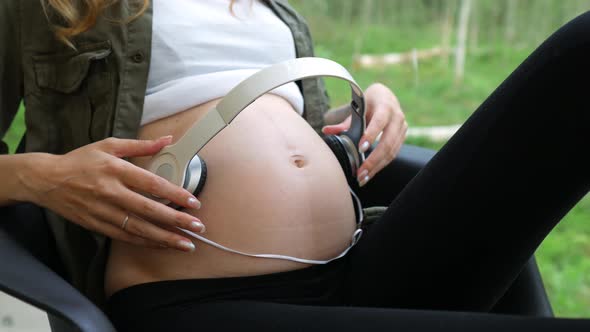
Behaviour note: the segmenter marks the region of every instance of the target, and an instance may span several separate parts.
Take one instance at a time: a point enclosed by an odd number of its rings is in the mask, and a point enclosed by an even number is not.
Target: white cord
[[[358,208],[359,214],[359,220],[357,223],[357,227],[352,236],[351,244],[341,253],[337,256],[327,260],[316,260],[299,258],[285,255],[271,254],[255,254],[247,253],[232,249],[217,243],[195,233],[188,230],[177,227],[178,229],[191,236],[208,244],[223,250],[234,253],[252,257],[288,260],[301,263],[312,264],[325,264],[342,257],[360,240],[363,232],[361,228],[363,220],[363,213],[360,199],[349,186],[349,189],[354,198]]]

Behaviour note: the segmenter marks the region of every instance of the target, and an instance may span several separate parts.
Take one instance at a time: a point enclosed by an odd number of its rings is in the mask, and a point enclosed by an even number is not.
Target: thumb
[[[335,135],[340,133],[344,130],[345,130],[344,126],[341,122],[341,124],[331,125],[329,125],[322,127],[322,132],[327,135]]]
[[[156,139],[148,140],[124,139],[111,138],[104,141],[106,146],[104,150],[109,153],[117,157],[131,157],[148,156],[153,155],[160,151],[164,146],[169,145],[172,141],[172,135],[164,136]]]
[[[329,125],[322,127],[322,132],[325,134],[329,135],[333,135],[341,133],[342,131],[346,130],[350,127],[351,121],[351,116],[348,116],[345,120],[338,124],[333,125]]]

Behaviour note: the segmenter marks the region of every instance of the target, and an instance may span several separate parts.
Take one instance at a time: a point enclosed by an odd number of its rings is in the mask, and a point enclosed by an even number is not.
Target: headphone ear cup
[[[207,169],[205,161],[196,154],[191,160],[187,168],[184,181],[183,188],[190,192],[194,195],[198,195],[204,186],[206,181],[207,173]]]
[[[338,161],[342,168],[347,179],[355,178],[353,173],[352,175],[352,165],[351,165],[345,148],[338,138],[334,135],[328,135],[323,137],[324,140],[328,146],[336,156]]]
[[[200,193],[204,186],[206,181],[207,175],[207,167],[205,162],[203,158],[199,158],[201,166],[201,174],[199,178],[198,184],[193,193],[194,196],[196,196]]]

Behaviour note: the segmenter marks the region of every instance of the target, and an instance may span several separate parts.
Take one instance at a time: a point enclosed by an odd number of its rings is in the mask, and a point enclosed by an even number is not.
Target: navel
[[[295,166],[299,168],[303,168],[307,163],[307,161],[304,156],[300,155],[292,155],[290,158],[291,163],[295,165]]]

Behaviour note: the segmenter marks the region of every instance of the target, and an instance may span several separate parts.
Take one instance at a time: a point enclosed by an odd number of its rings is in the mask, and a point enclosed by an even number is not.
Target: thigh
[[[495,304],[516,277],[524,264],[555,224],[587,193],[590,186],[589,166],[584,149],[589,142],[590,122],[590,109],[587,98],[587,86],[577,82],[585,82],[590,75],[590,63],[587,59],[590,52],[590,17],[588,13],[565,25],[547,40],[494,91],[429,163],[406,187],[350,253],[351,270],[347,282],[350,303],[359,305],[487,311]]]
[[[117,327],[120,332],[130,331],[161,332],[174,330],[183,331],[232,331],[239,330],[263,332],[268,331],[302,331],[311,332],[342,331],[438,331],[521,331],[525,330],[546,331],[587,331],[590,327],[590,321],[561,319],[541,319],[485,314],[407,310],[380,308],[316,306],[250,301],[224,301],[211,303],[187,304],[160,308],[140,317],[130,318],[129,325]]]

